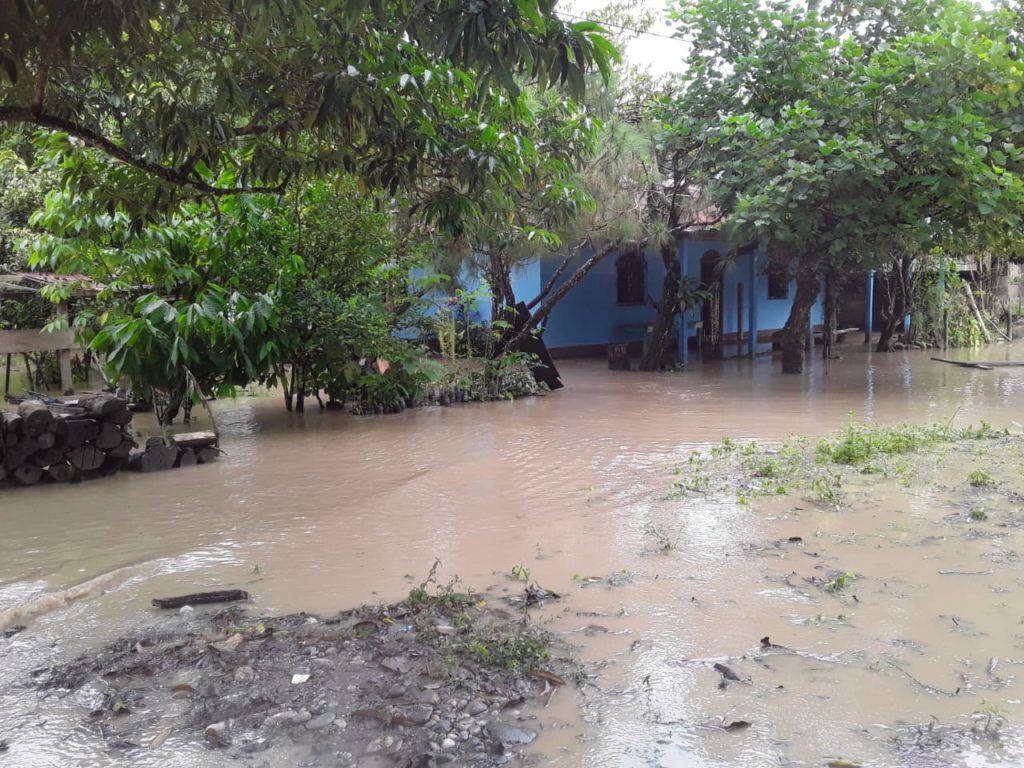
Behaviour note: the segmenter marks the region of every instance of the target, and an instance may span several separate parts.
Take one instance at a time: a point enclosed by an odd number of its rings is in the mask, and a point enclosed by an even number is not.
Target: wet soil
[[[453,763],[468,766],[495,766],[509,764],[543,727],[536,716],[520,712],[528,702],[548,700],[576,669],[571,661],[551,657],[552,637],[531,626],[518,612],[488,605],[481,595],[443,590],[430,597],[422,586],[409,600],[390,606],[363,607],[331,617],[306,615],[268,616],[241,608],[195,613],[190,607],[154,628],[121,638],[90,654],[33,671],[34,683],[51,710],[63,708],[79,720],[80,739],[115,762],[209,753],[255,766],[304,765],[417,768]]]

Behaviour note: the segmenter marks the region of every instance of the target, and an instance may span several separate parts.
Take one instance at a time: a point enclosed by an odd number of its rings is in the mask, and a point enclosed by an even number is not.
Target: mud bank
[[[401,604],[361,608],[330,617],[302,614],[271,616],[239,608],[194,612],[189,608],[152,630],[119,639],[95,653],[33,672],[34,684],[49,707],[79,710],[80,724],[74,737],[113,759],[158,761],[163,755],[204,752],[258,766],[305,765],[416,768],[452,763],[471,767],[511,764],[545,726],[536,716],[522,714],[523,706],[550,698],[576,667],[566,658],[552,658],[552,636],[535,628],[518,612],[490,606],[481,595],[445,590],[430,596],[423,585]],[[8,747],[16,746],[18,733],[10,734]]]

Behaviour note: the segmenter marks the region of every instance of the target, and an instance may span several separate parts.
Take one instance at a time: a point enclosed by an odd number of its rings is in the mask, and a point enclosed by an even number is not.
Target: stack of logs
[[[16,412],[0,411],[0,484],[6,481],[18,485],[34,485],[42,481],[65,483],[75,480],[111,475],[124,468],[140,471],[153,471],[211,461],[216,458],[215,438],[209,433],[181,436],[185,440],[168,442],[158,437],[148,439],[145,450],[136,450],[136,443],[129,431],[132,415],[125,402],[111,394],[101,394],[72,402],[48,405],[40,400],[25,400],[18,405]]]

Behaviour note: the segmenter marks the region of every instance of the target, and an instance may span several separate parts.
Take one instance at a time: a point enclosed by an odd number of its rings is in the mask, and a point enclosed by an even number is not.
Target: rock
[[[406,691],[406,686],[400,683],[396,683],[388,688],[385,694],[387,698],[399,698],[405,695]]]
[[[383,659],[380,665],[391,671],[401,674],[405,674],[410,670],[411,666],[409,659],[403,656],[396,656]]]
[[[241,683],[251,683],[255,678],[255,673],[252,667],[244,664],[236,669],[233,676],[235,681]]]
[[[476,716],[486,712],[488,708],[486,704],[477,700],[475,700],[468,703],[466,707],[466,713],[472,716]]]
[[[207,741],[213,745],[219,747],[225,747],[231,745],[231,739],[228,730],[228,724],[225,720],[207,726],[204,730],[204,735]]]
[[[455,747],[457,743],[453,739],[449,738],[445,738],[441,743],[441,749],[451,749]]]
[[[528,744],[532,742],[537,736],[536,732],[498,722],[490,722],[485,728],[487,736],[494,742],[504,747],[517,746]]]
[[[429,722],[434,710],[429,706],[412,706],[405,714],[409,721],[415,725],[423,725]]]
[[[327,711],[311,719],[305,723],[305,728],[308,730],[319,730],[325,728],[335,721],[336,716],[334,712]]]
[[[309,712],[305,710],[285,710],[267,717],[264,722],[264,726],[269,729],[281,726],[290,725],[299,725],[311,720],[311,716]]]
[[[424,689],[418,692],[417,693],[414,698],[417,702],[425,704],[439,704],[440,698],[436,691]]]

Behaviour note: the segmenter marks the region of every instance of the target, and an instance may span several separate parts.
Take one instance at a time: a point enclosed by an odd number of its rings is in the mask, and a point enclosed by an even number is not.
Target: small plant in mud
[[[855,579],[854,575],[850,573],[840,573],[828,582],[825,587],[826,591],[832,594],[839,594],[849,587]]]
[[[970,473],[967,478],[970,485],[977,488],[994,486],[996,482],[995,478],[990,474],[982,470],[975,470]]]
[[[550,659],[549,642],[546,635],[532,627],[522,625],[514,632],[491,629],[477,631],[466,643],[466,649],[482,663],[504,669],[513,674],[526,673],[538,668]]]
[[[813,499],[817,502],[838,508],[843,502],[842,477],[840,474],[827,473],[817,477],[810,483],[810,489],[813,494]]]
[[[970,510],[969,514],[969,518],[973,521],[984,521],[988,519],[988,515],[983,509],[979,509],[975,508]]]
[[[652,524],[646,528],[646,532],[655,539],[659,553],[665,554],[674,549],[676,545],[676,539],[672,538],[663,527]]]
[[[530,580],[531,574],[531,570],[521,563],[513,566],[510,573],[511,578],[516,581],[526,582]]]
[[[973,714],[974,722],[974,730],[979,730],[984,734],[991,737],[996,737],[1007,722],[1007,711],[998,704],[983,699],[981,703],[981,710]]]
[[[441,564],[441,560],[435,560],[426,578],[418,585],[411,590],[406,602],[413,609],[421,608],[434,602],[450,610],[460,610],[469,605],[473,605],[477,602],[477,598],[471,589],[463,591],[458,590],[461,583],[459,577],[453,577],[448,583],[441,585],[437,578],[437,572]]]

